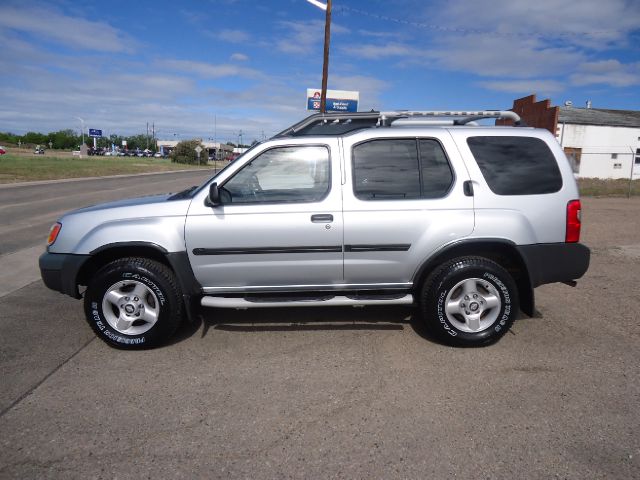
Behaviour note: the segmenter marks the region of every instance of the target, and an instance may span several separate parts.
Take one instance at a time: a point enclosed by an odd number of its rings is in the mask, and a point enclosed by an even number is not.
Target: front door
[[[213,207],[205,205],[204,199],[208,190],[194,199],[187,218],[185,236],[189,257],[195,275],[207,293],[296,288],[314,289],[319,286],[335,285],[343,282],[342,223],[339,158],[336,139],[314,145],[290,143],[262,148],[239,169],[218,181],[223,204]]]

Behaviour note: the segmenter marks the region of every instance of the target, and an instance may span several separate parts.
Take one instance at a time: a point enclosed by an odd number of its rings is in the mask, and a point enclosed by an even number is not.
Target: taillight
[[[581,225],[581,204],[580,200],[570,200],[567,205],[566,226],[566,235],[565,242],[572,243],[579,242]]]
[[[47,245],[49,246],[53,244],[55,242],[60,231],[62,226],[61,223],[57,222],[51,227],[47,241]]]

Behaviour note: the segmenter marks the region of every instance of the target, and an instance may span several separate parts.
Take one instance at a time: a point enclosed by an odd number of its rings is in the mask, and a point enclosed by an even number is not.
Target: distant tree
[[[21,137],[18,135],[8,132],[0,132],[0,141],[4,144],[10,144],[17,145],[19,140],[21,141]]]
[[[200,156],[200,164],[206,164],[208,159],[207,150],[202,147],[200,140],[193,139],[195,140],[188,140],[179,142],[171,154],[171,158],[172,162],[187,164],[197,164],[199,163],[197,154],[195,150],[196,146],[201,146],[203,149]]]
[[[50,133],[46,135],[47,139],[46,141],[47,145],[51,140],[53,148],[58,149],[73,149],[77,147],[81,142],[81,137],[77,135],[74,131],[70,129],[66,129],[55,132]]]
[[[36,132],[27,132],[22,138],[22,142],[26,144],[37,145],[44,145],[48,140],[48,136],[44,134]]]
[[[139,149],[143,150],[147,148],[147,144],[151,149],[153,146],[151,137],[147,137],[147,135],[143,134],[140,134],[127,137],[126,136],[127,146],[128,149]]]

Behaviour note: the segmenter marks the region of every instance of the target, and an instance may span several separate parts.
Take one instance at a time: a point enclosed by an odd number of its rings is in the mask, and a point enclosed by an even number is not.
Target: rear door
[[[344,152],[347,167],[344,188],[344,244],[345,283],[370,287],[391,288],[410,287],[416,271],[425,260],[443,246],[468,236],[474,229],[473,197],[463,194],[463,183],[470,177],[448,131],[444,129],[423,130],[396,129],[393,137],[372,136],[369,131],[344,138]]]

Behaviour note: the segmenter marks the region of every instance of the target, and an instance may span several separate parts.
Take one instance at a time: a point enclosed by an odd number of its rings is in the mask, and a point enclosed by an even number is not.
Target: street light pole
[[[82,145],[84,145],[84,120],[80,117],[75,117],[81,121],[81,129],[82,141]]]
[[[320,109],[321,113],[326,113],[326,98],[328,74],[329,53],[330,41],[330,28],[331,20],[332,0],[327,0],[326,5],[318,0],[307,0],[308,2],[325,11],[325,29],[324,44],[323,67],[321,99]]]

